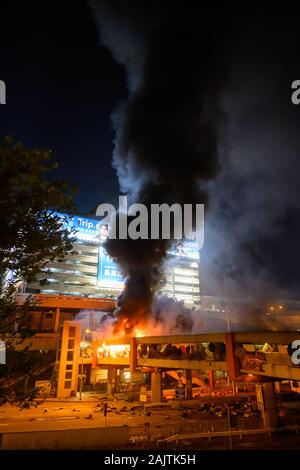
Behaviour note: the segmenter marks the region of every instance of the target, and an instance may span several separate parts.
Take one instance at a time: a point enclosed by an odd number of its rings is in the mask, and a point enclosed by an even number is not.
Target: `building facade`
[[[76,228],[76,240],[73,246],[74,253],[69,255],[61,262],[56,261],[48,264],[35,282],[25,286],[24,291],[28,293],[57,294],[96,297],[106,297],[116,298],[124,287],[124,279],[116,263],[106,252],[103,246],[108,234],[108,227],[97,220],[78,216],[74,216],[64,220],[64,226],[69,229]],[[175,249],[170,251],[164,267],[165,283],[161,288],[161,293],[182,301],[191,306],[199,304],[200,300],[199,257],[199,251],[197,245],[190,242],[179,243]]]

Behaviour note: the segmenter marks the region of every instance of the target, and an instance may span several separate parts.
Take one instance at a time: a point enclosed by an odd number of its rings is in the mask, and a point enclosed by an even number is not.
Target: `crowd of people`
[[[143,358],[164,358],[182,360],[199,360],[197,361],[206,360],[220,360],[218,361],[226,360],[226,352],[224,343],[214,343],[204,344],[200,343],[194,344],[184,344],[176,345],[170,343],[166,345],[157,345],[155,344],[151,345],[141,344],[138,350],[138,357]]]

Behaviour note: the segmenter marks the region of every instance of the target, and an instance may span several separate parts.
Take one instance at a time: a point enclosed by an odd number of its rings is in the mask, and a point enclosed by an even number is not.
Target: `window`
[[[69,327],[69,336],[70,338],[74,338],[76,333],[76,327]]]
[[[46,319],[52,319],[53,317],[53,312],[50,312],[46,313]]]
[[[75,343],[74,339],[69,339],[68,342],[68,349],[74,349]]]
[[[72,379],[72,372],[66,372],[65,375],[65,379]]]
[[[73,351],[68,351],[67,354],[67,361],[73,361]]]
[[[64,386],[65,389],[71,389],[71,381],[70,380],[66,380]]]
[[[66,366],[66,370],[72,370],[73,369],[73,365],[71,364],[67,364]]]

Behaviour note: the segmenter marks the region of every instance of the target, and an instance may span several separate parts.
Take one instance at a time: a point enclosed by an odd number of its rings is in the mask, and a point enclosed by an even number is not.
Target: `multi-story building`
[[[45,267],[36,282],[26,286],[24,290],[28,293],[61,294],[95,297],[110,297],[115,298],[120,293],[124,286],[124,280],[116,263],[107,254],[103,246],[108,233],[106,224],[102,224],[98,220],[78,216],[74,216],[64,222],[66,228],[76,228],[74,248],[74,253],[67,256],[62,262],[54,261]],[[162,285],[161,292],[192,306],[200,303],[199,258],[199,251],[196,245],[190,242],[185,242],[178,245],[174,250],[169,253],[165,265],[165,275],[166,283]],[[41,286],[40,281],[44,281]]]

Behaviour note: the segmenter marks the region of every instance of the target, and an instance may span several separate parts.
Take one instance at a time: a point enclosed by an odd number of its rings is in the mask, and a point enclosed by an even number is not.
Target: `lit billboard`
[[[63,223],[64,228],[69,230],[76,229],[75,237],[81,241],[85,241],[97,244],[103,243],[106,239],[108,234],[108,229],[107,224],[103,224],[97,220],[79,216],[75,215],[70,216],[65,214],[59,213],[55,213],[54,215],[59,217]]]
[[[108,234],[108,225],[99,221],[94,219],[78,216],[76,215],[70,216],[60,213],[55,213],[55,215],[61,218],[64,228],[70,230],[75,229],[76,231],[75,236],[78,241],[94,243],[99,246],[98,265],[97,283],[99,287],[110,288],[116,288],[120,289],[124,284],[124,279],[117,264],[106,252],[102,245],[106,241]],[[199,260],[199,249],[196,242],[186,241],[180,241],[168,251],[168,254],[177,258],[187,258],[193,260]]]
[[[107,254],[104,248],[101,245],[99,248],[98,267],[98,271],[97,282],[98,286],[110,288],[114,287],[118,288],[124,284],[124,278],[121,273],[116,262]]]
[[[55,213],[56,216],[61,217],[64,227],[70,229],[74,228],[76,231],[75,237],[79,240],[91,242],[100,245],[106,241],[108,234],[108,225],[97,220],[76,215],[72,216],[69,216],[65,214]],[[180,241],[168,251],[168,254],[176,257],[193,259],[195,260],[199,260],[199,248],[196,242],[190,241]]]

